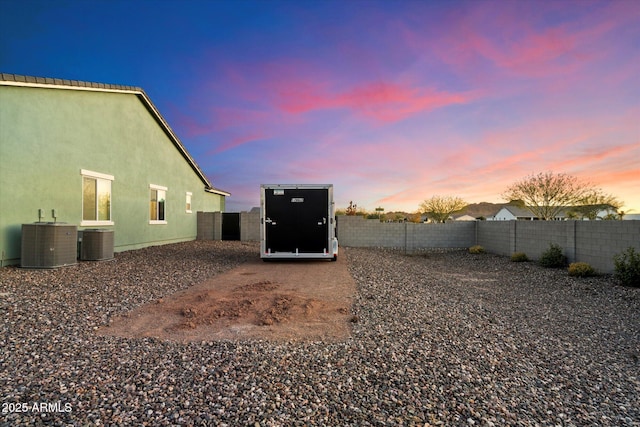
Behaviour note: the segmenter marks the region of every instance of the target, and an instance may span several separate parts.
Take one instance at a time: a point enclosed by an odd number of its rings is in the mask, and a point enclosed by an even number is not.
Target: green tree
[[[455,196],[440,196],[436,195],[423,201],[420,205],[420,211],[425,214],[431,219],[436,222],[440,222],[444,223],[451,215],[464,209],[468,204],[462,198]]]

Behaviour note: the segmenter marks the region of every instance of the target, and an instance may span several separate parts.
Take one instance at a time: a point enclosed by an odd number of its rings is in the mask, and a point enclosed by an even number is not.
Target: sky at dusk
[[[168,0],[124,1],[116,0],[56,1],[0,0],[0,72],[142,87],[215,187],[231,192],[226,211],[246,210],[259,205],[259,186],[263,183],[333,183],[337,208],[345,208],[351,201],[372,212],[377,207],[415,212],[422,201],[434,195],[453,195],[472,202],[505,202],[501,195],[510,184],[529,175],[547,171],[567,173],[592,183],[626,203],[622,209],[640,213],[640,1],[419,1],[415,0],[375,1],[240,1]]]

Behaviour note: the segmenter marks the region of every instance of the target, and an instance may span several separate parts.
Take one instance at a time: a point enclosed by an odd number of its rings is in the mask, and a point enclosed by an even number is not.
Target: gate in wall
[[[240,231],[240,213],[222,213],[222,240],[240,240],[241,236]]]

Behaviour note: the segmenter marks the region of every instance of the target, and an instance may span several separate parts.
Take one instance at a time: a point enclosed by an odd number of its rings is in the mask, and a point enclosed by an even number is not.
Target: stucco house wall
[[[114,230],[115,251],[196,239],[197,211],[224,211],[227,193],[212,186],[143,91],[135,88],[0,75],[0,266],[19,263],[21,240],[21,224],[39,221],[54,221],[52,210],[56,213],[56,221],[77,225],[79,230],[86,228],[102,228]],[[83,223],[83,174],[89,172],[104,176],[111,182],[111,219],[103,223]],[[161,223],[150,222],[150,188],[166,188],[165,221]],[[190,192],[191,206],[187,210],[187,197]],[[39,218],[39,209],[44,215]]]

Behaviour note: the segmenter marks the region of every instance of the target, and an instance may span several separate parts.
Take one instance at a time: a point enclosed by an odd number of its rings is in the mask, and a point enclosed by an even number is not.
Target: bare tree
[[[460,211],[466,207],[467,203],[462,199],[456,196],[436,196],[438,195],[430,197],[432,198],[423,201],[420,205],[421,212],[427,214],[427,216],[436,222],[445,222],[454,213]]]
[[[583,200],[595,190],[590,185],[579,181],[576,177],[562,173],[545,172],[534,175],[530,175],[508,187],[503,196],[507,200],[522,200],[530,211],[541,220],[551,220],[557,217],[566,207],[581,205]]]

